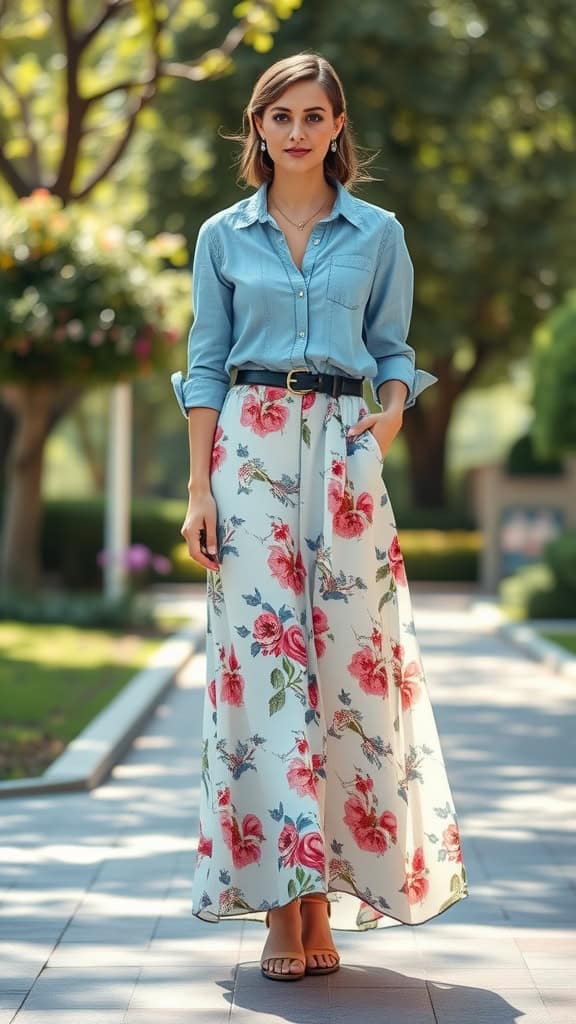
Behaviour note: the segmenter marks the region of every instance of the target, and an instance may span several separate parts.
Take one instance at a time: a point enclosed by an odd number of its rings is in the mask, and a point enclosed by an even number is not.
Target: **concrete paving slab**
[[[261,977],[259,959],[266,933],[263,925],[243,921],[210,926],[189,914],[200,779],[200,723],[204,688],[204,662],[200,653],[185,666],[133,745],[103,783],[86,792],[24,797],[3,803],[0,838],[3,853],[4,905],[0,920],[0,964],[8,960],[13,994],[31,987],[22,1009],[0,1009],[0,1024],[190,1024],[350,1024],[354,1012],[366,1024],[574,1024],[572,979],[576,947],[576,839],[570,823],[576,795],[572,750],[574,700],[563,678],[528,658],[495,630],[495,619],[478,612],[472,595],[415,589],[415,617],[460,822],[471,890],[469,898],[424,925],[367,933],[334,932],[344,965],[339,973],[282,986]]]

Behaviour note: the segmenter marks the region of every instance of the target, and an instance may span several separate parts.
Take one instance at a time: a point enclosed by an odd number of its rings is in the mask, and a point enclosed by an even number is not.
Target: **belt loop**
[[[338,375],[334,375],[332,386],[332,397],[339,397],[339,387],[340,379]]]

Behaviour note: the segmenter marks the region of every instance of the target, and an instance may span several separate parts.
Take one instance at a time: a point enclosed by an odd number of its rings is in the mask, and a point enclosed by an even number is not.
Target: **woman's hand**
[[[210,489],[198,491],[190,490],[188,506],[185,519],[180,531],[187,543],[189,553],[192,558],[207,569],[219,569],[217,554],[217,505]],[[200,545],[200,531],[204,528],[206,532],[206,550],[214,555],[214,560],[209,559],[206,554],[202,552]]]
[[[383,458],[385,457],[394,439],[401,428],[403,420],[403,409],[396,407],[374,414],[368,414],[351,426],[348,431],[348,436],[357,436],[367,429],[371,429],[379,445]]]

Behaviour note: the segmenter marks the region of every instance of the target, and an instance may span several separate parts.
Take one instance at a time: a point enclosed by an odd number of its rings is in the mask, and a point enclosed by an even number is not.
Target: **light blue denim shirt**
[[[377,389],[385,380],[402,380],[408,387],[404,408],[410,407],[421,392],[439,378],[415,367],[415,351],[407,342],[413,299],[413,269],[402,227],[393,213],[354,196],[340,183],[332,179],[338,193],[330,214],[313,226],[300,271],[293,261],[282,230],[267,209],[267,184],[263,184],[256,192],[208,218],[199,229],[193,263],[193,296],[194,320],[188,335],[187,374],[177,371],[171,377],[178,404],[186,417],[187,409],[199,405],[221,410],[234,367],[287,371],[294,367],[370,379],[375,402],[379,404]]]

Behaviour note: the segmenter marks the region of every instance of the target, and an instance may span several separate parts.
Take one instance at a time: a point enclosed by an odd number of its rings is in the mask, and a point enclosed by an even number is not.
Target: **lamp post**
[[[115,599],[124,594],[127,570],[121,562],[130,542],[132,406],[131,385],[127,382],[113,384],[110,393],[108,431],[104,544],[107,557],[104,567],[104,590],[106,598]]]

